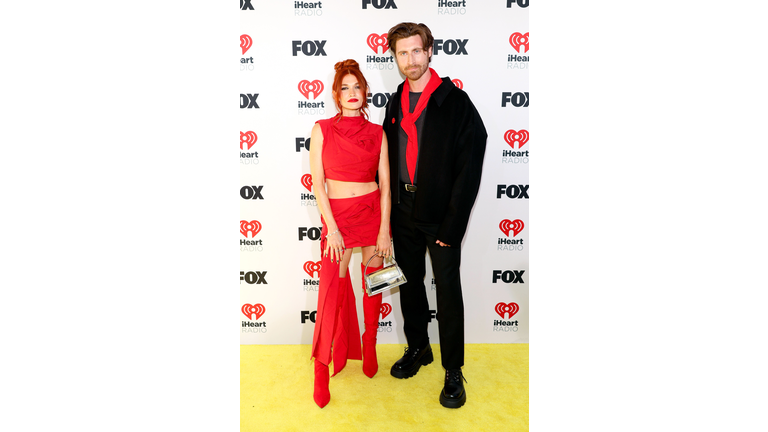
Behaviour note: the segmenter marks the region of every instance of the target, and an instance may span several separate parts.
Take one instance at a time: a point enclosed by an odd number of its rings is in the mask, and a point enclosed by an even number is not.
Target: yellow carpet
[[[396,344],[377,345],[379,372],[371,379],[363,374],[361,361],[349,360],[344,370],[330,380],[331,401],[322,410],[313,401],[313,364],[309,361],[311,345],[241,345],[240,375],[241,431],[396,431],[527,431],[529,426],[528,405],[529,397],[528,344],[466,344],[465,349],[465,365],[463,369],[466,380],[467,403],[457,410],[441,407],[438,398],[443,386],[445,370],[441,367],[438,343],[432,345],[436,361],[422,368],[416,376],[408,379],[396,379],[389,374],[390,366],[402,356],[405,346]]]

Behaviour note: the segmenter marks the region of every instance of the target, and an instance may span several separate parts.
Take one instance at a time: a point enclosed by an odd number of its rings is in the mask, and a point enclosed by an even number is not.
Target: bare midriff
[[[327,179],[326,180],[328,199],[340,199],[356,197],[373,192],[378,189],[378,184],[375,182],[351,182]]]

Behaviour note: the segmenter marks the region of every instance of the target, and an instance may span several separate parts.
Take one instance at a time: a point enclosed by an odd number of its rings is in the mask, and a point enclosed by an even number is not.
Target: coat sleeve
[[[399,148],[398,143],[398,131],[399,123],[397,120],[397,110],[400,104],[399,93],[400,87],[398,87],[398,92],[392,95],[386,106],[385,112],[385,116],[382,127],[384,132],[387,136],[389,157],[390,173],[390,178],[391,200],[393,205],[399,203],[399,175],[398,152]]]
[[[457,151],[452,171],[454,175],[451,196],[448,208],[438,231],[437,239],[454,247],[460,247],[467,228],[469,217],[479,189],[487,137],[487,133],[482,120],[471,100],[466,95],[465,104],[465,111],[458,129]]]

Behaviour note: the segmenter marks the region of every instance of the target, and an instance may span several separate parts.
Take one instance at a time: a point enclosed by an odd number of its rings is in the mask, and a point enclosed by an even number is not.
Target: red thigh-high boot
[[[314,371],[315,375],[314,386],[314,395],[313,393],[314,400],[319,407],[322,408],[327,405],[330,400],[329,383],[329,367],[318,360],[314,359]]]
[[[322,261],[322,267],[320,271],[320,283],[319,287],[317,311],[313,338],[312,353],[314,360],[314,386],[313,399],[321,409],[330,402],[329,380],[329,365],[332,360],[332,346],[333,336],[336,330],[338,306],[337,304],[339,279],[338,274],[338,265],[332,261],[325,255]]]
[[[327,405],[330,400],[329,381],[330,377],[328,365],[324,364],[315,357],[314,364],[314,372],[315,376],[314,381],[314,392],[313,394],[314,400],[319,407],[322,408]],[[335,333],[338,326],[338,316],[336,317],[332,334]],[[338,315],[337,311],[338,310],[330,311],[336,315]]]
[[[361,360],[362,356],[360,338],[360,332],[353,289],[350,277],[349,269],[347,269],[347,273],[345,278],[339,278],[339,289],[338,312],[334,334],[332,355],[334,368],[334,376],[340,372],[345,366],[348,359],[357,360]]]
[[[366,376],[371,378],[377,373],[378,367],[376,352],[376,343],[379,324],[379,319],[382,300],[382,293],[369,297],[365,291],[365,276],[366,272],[364,263],[360,265],[363,275],[363,299],[365,332],[362,336],[363,356],[363,370]],[[369,266],[367,270],[367,274],[373,273],[384,266],[374,267]]]

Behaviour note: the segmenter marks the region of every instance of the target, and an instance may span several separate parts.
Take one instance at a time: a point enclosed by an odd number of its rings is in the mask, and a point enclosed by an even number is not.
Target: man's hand
[[[436,243],[443,247],[450,247],[450,245],[444,243],[439,240],[436,240]]]

